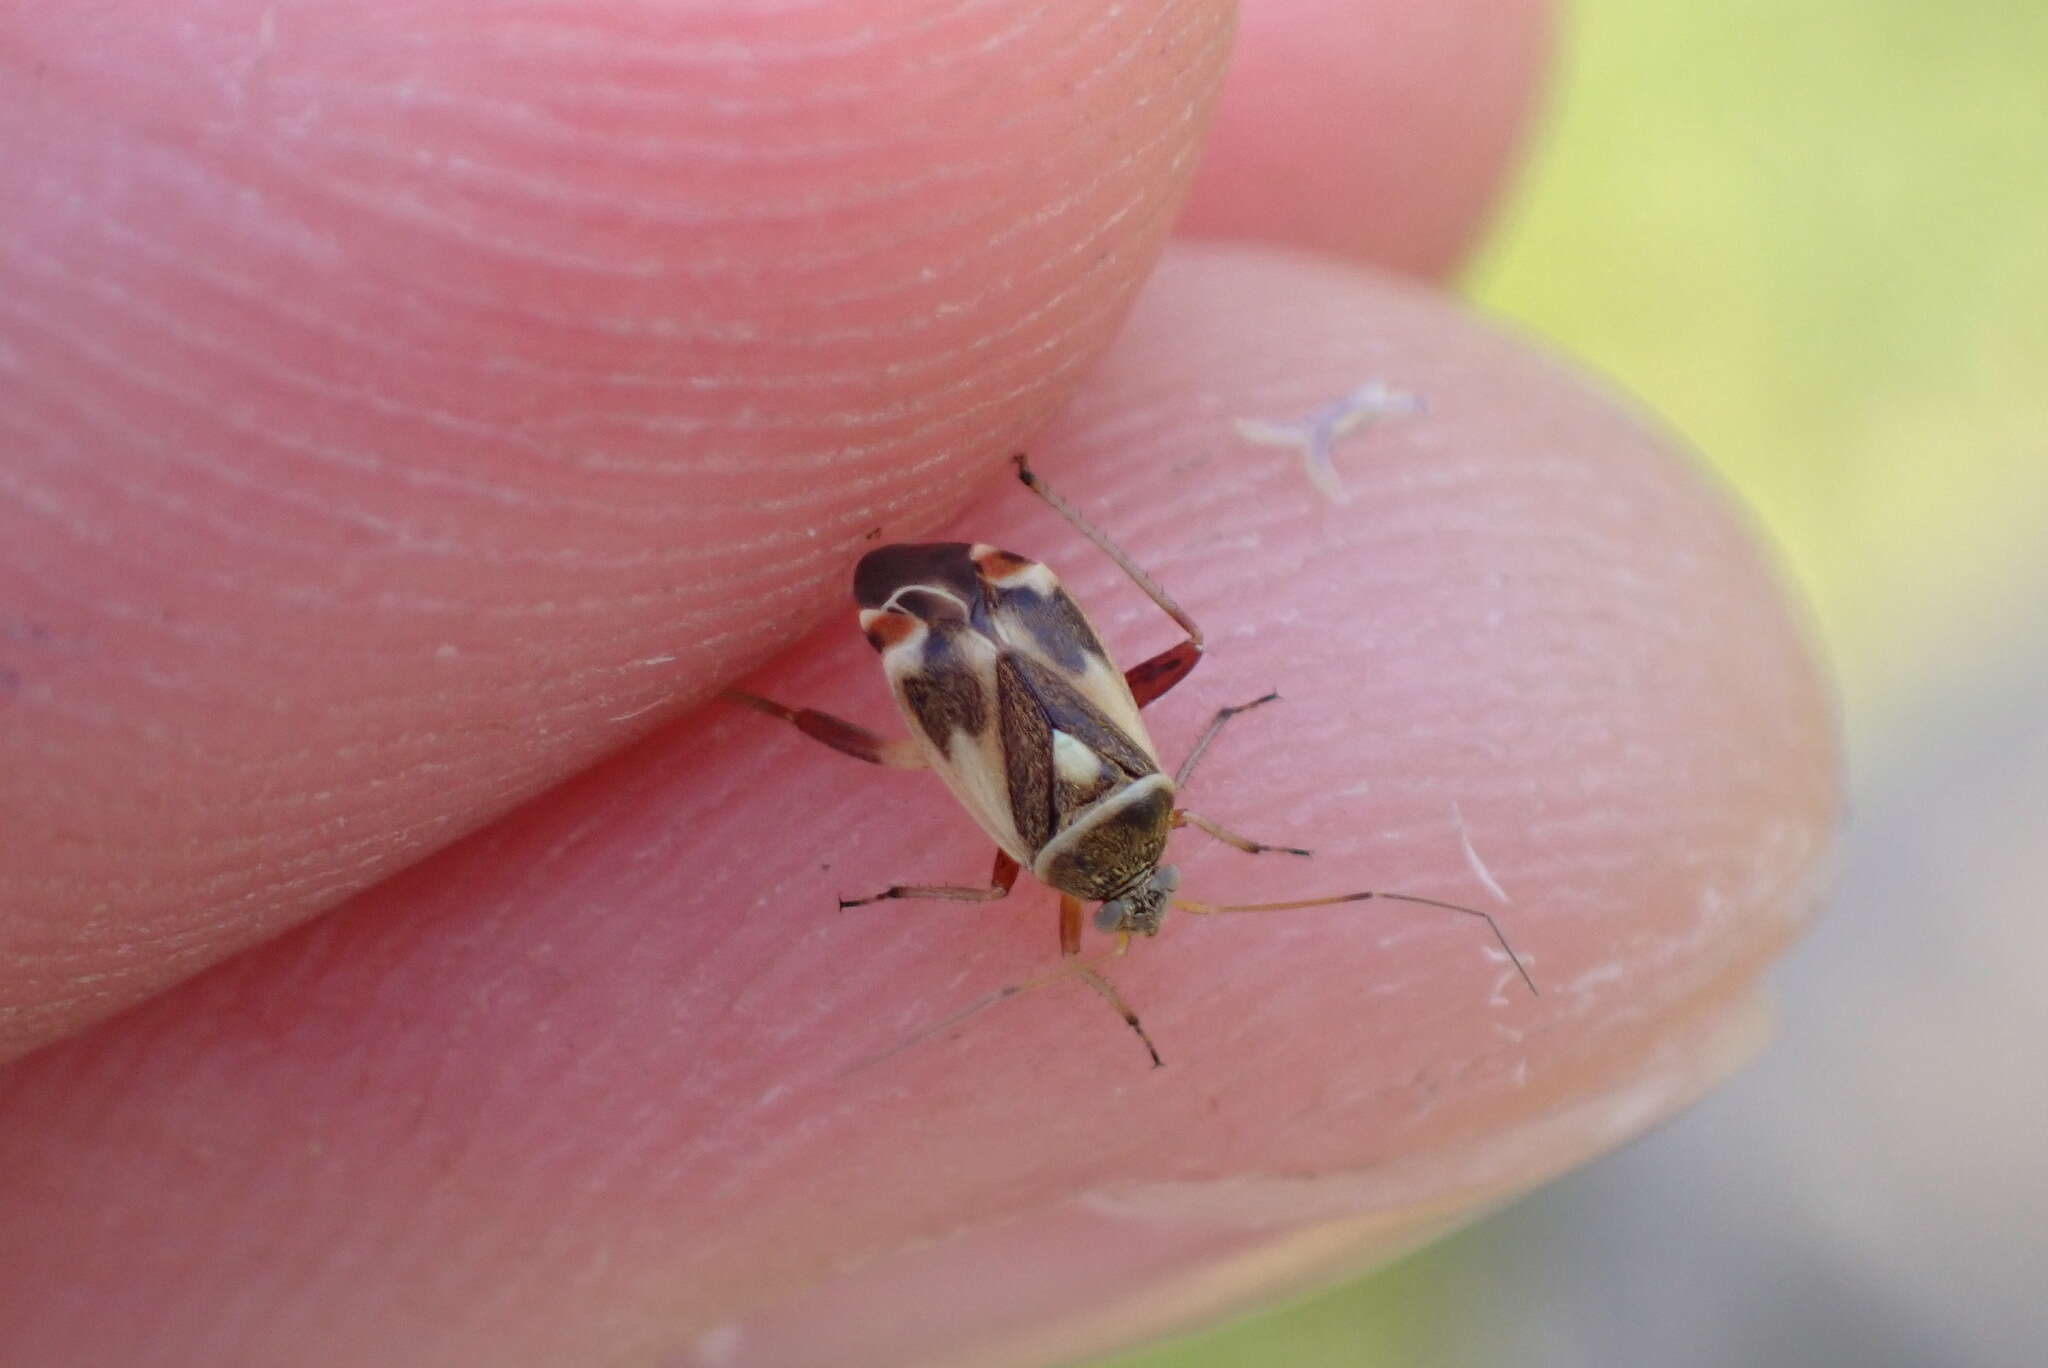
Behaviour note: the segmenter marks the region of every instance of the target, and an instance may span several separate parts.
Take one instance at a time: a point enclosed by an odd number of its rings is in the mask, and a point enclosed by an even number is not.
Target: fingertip
[[[1533,122],[1549,63],[1555,7],[1547,0],[1467,0],[1425,5],[1328,0],[1257,0],[1242,7],[1232,62],[1179,231],[1191,237],[1256,242],[1313,250],[1425,278],[1448,275],[1470,251],[1508,187]]]

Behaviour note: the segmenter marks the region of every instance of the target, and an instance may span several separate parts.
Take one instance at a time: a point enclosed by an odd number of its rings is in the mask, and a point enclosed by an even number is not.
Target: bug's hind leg
[[[1202,647],[1198,642],[1181,642],[1125,670],[1125,680],[1137,705],[1142,708],[1170,690],[1189,674],[1202,657]]]
[[[887,740],[863,728],[832,715],[810,709],[794,709],[766,698],[739,690],[727,689],[720,694],[723,698],[792,724],[801,732],[842,753],[867,762],[902,769],[920,769],[925,767],[926,759],[915,743],[907,739]]]
[[[1029,466],[1024,452],[1013,456],[1020,481],[1112,559],[1145,594],[1187,633],[1187,640],[1127,669],[1125,679],[1138,706],[1142,707],[1170,690],[1191,672],[1203,654],[1204,634],[1192,618],[1125,552],[1045,484]]]
[[[1003,851],[997,850],[989,886],[895,885],[878,894],[860,898],[838,900],[841,910],[891,899],[926,899],[971,902],[992,902],[1008,897],[1019,874],[1019,863]]]

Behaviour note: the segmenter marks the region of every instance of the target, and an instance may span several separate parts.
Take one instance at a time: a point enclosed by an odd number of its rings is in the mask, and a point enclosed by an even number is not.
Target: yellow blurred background
[[[1761,1063],[1674,1125],[1375,1279],[1188,1343],[1117,1359],[1117,1368],[1403,1364],[1651,1364],[1674,1368],[1797,1362],[1958,1366],[2038,1361],[2048,1245],[2048,899],[2040,892],[2048,846],[2048,4],[2041,0],[1582,0],[1565,15],[1553,100],[1522,186],[1466,286],[1473,299],[1614,378],[1688,437],[1745,497],[1806,596],[1839,675],[1848,732],[1853,809],[1831,913],[1776,977],[1782,1037]]]

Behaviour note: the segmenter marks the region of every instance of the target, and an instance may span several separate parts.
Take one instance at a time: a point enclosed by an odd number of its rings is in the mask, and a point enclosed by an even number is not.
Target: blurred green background
[[[1841,680],[1853,807],[1831,913],[1776,977],[1782,1037],[1760,1064],[1673,1125],[1378,1277],[1188,1343],[1117,1359],[1115,1368],[1404,1364],[2006,1364],[2040,1360],[2039,1299],[2048,1286],[2048,914],[2036,852],[2048,852],[2048,4],[2041,0],[1584,0],[1566,8],[1552,104],[1521,187],[1466,287],[1477,301],[1613,377],[1692,441],[1745,497],[1808,600]]]

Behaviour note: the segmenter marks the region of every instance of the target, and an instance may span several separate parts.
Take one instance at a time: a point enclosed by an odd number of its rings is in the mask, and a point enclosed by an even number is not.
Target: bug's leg
[[[1196,813],[1186,809],[1175,809],[1172,815],[1172,825],[1177,828],[1192,825],[1215,838],[1244,852],[1253,854],[1275,852],[1307,857],[1313,854],[1307,849],[1270,844],[1254,840],[1233,832]]]
[[[801,732],[842,753],[867,762],[902,769],[922,769],[927,760],[915,744],[907,739],[887,740],[865,729],[829,714],[809,709],[794,709],[766,698],[739,690],[727,689],[720,694],[723,698],[792,724]]]
[[[1420,896],[1374,891],[1359,891],[1335,896],[1268,903],[1223,905],[1175,899],[1172,906],[1194,915],[1280,911],[1312,908],[1375,899],[1413,904],[1454,912],[1484,920],[1533,996],[1539,994],[1535,983],[1492,915],[1482,910]]]
[[[1140,1039],[1156,1068],[1163,1064],[1159,1052],[1137,1016],[1109,981],[1099,971],[1098,967],[1122,956],[1130,945],[1129,934],[1120,934],[1115,948],[1091,960],[1063,959],[1055,969],[1007,986],[922,1029],[895,1046],[854,1066],[858,1070],[884,1061],[1011,998],[1052,985],[1072,976],[1082,980],[1111,1006]]]
[[[891,899],[926,899],[974,902],[992,902],[1008,897],[1019,874],[1019,863],[1003,851],[997,850],[989,886],[894,885],[879,894],[849,900],[841,898],[838,903],[842,910]]]
[[[1202,646],[1195,642],[1182,642],[1125,670],[1125,680],[1137,705],[1142,708],[1167,692],[1189,674],[1202,657]]]
[[[1211,719],[1176,772],[1174,780],[1176,789],[1185,787],[1200,760],[1215,738],[1229,721],[1239,715],[1279,699],[1278,691],[1272,691],[1245,704],[1221,708]]]
[[[1080,900],[1062,892],[1060,900],[1060,920],[1059,925],[1061,954],[1066,958],[1079,955],[1083,922],[1083,907]]]
[[[1127,554],[1048,486],[1030,469],[1024,452],[1013,456],[1020,481],[1113,560],[1146,595],[1187,633],[1187,640],[1127,670],[1125,679],[1140,707],[1168,691],[1192,670],[1203,654],[1203,633],[1191,617],[1141,568]]]
[[[1176,789],[1184,787],[1212,742],[1232,718],[1278,699],[1278,692],[1270,692],[1245,704],[1222,708],[1212,718],[1177,771],[1174,781]],[[1175,828],[1192,825],[1213,837],[1248,853],[1281,852],[1305,857],[1313,853],[1305,849],[1269,844],[1239,835],[1204,817],[1187,809],[1176,809],[1171,819]]]
[[[1122,956],[1130,946],[1131,938],[1128,932],[1120,933],[1115,948],[1092,963],[1083,963],[1074,958],[1079,955],[1083,920],[1083,903],[1075,897],[1062,892],[1060,900],[1060,934],[1062,955],[1075,974],[1080,977],[1120,1015],[1145,1045],[1156,1068],[1163,1064],[1156,1048],[1135,1014],[1113,986],[1094,966]]]
[[[1148,1052],[1154,1068],[1163,1067],[1163,1062],[1155,1045],[1143,1027],[1137,1015],[1122,998],[1113,985],[1091,964],[1071,960],[1072,970],[1112,1007],[1137,1036]],[[1129,933],[1120,934],[1117,948],[1099,958],[1098,963],[1119,957],[1128,949],[1130,941]]]

